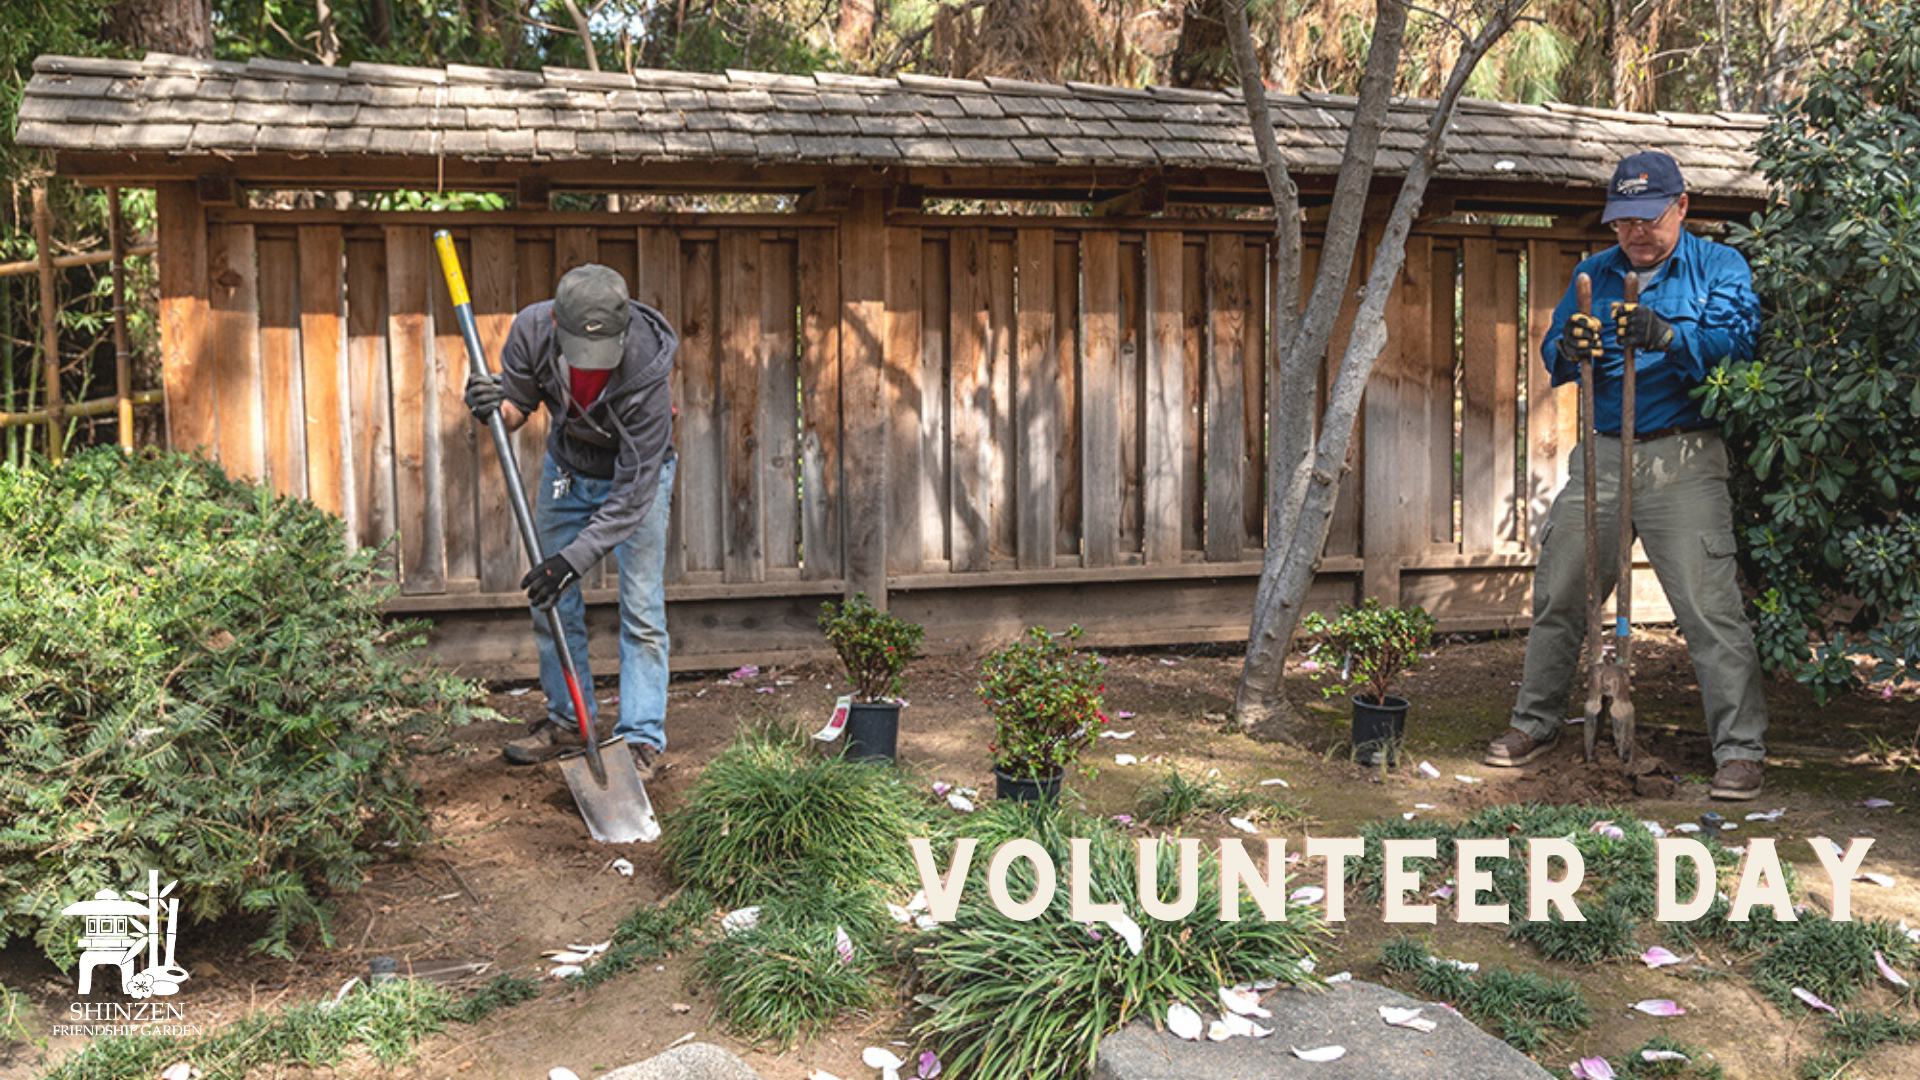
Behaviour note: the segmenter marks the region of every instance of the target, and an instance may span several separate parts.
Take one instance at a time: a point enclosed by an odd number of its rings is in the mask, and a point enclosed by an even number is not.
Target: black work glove
[[[1672,346],[1675,336],[1674,326],[1644,304],[1613,302],[1610,309],[1615,325],[1617,338],[1623,348],[1628,348],[1664,351]]]
[[[499,373],[483,375],[471,375],[466,383],[464,401],[476,421],[486,424],[497,411],[505,398],[503,378]]]
[[[556,554],[538,564],[524,576],[520,584],[527,592],[529,601],[535,609],[545,610],[552,607],[566,589],[578,580],[579,575],[561,555]]]
[[[1571,314],[1563,328],[1559,346],[1560,355],[1575,362],[1585,361],[1597,363],[1602,356],[1601,323],[1596,317],[1583,313]]]

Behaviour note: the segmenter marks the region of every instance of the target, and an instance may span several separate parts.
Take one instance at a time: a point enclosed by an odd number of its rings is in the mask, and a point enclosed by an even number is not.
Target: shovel
[[[1631,588],[1633,528],[1632,501],[1635,389],[1635,349],[1623,345],[1624,370],[1622,392],[1621,457],[1618,505],[1618,554],[1615,650],[1611,661],[1605,656],[1600,611],[1604,596],[1599,584],[1594,386],[1591,360],[1581,360],[1580,407],[1582,412],[1586,550],[1588,686],[1584,712],[1584,760],[1593,762],[1601,722],[1609,720],[1616,751],[1622,763],[1631,763],[1634,749],[1635,713],[1631,700]],[[1581,313],[1592,313],[1591,278],[1583,274],[1577,280],[1577,298]],[[1625,282],[1625,303],[1636,303],[1639,287],[1638,274],[1629,272]]]
[[[593,838],[600,843],[652,842],[661,833],[652,806],[632,759],[623,746],[608,762],[594,732],[571,653],[555,605],[543,611],[558,655],[585,749],[562,757],[560,767]],[[489,374],[464,278],[449,231],[436,231],[434,239],[474,375]],[[522,540],[532,566],[544,559],[503,416],[496,410],[488,422]]]

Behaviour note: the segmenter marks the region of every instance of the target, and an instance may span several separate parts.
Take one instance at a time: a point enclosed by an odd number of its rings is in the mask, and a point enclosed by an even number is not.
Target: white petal
[[[583,973],[583,968],[575,964],[564,964],[552,968],[549,973],[553,978],[560,979],[579,975]]]
[[[168,1066],[160,1075],[160,1080],[189,1080],[192,1073],[191,1065],[185,1061]]]
[[[1890,807],[1894,804],[1889,800],[1877,797],[1863,799],[1856,803],[1857,806],[1870,809],[1877,809]]]
[[[915,925],[919,930],[927,931],[935,929],[940,925],[938,920],[929,915],[917,915],[915,918]]]
[[[560,964],[581,964],[592,958],[592,954],[588,953],[569,951],[561,951],[547,954],[552,960]]]
[[[578,1076],[571,1070],[564,1067],[555,1067],[549,1070],[548,1076],[548,1080],[579,1080]]]
[[[1745,815],[1745,821],[1756,821],[1771,822],[1776,821],[1786,812],[1784,808],[1777,808],[1766,812],[1756,812]]]
[[[1468,784],[1476,784],[1484,782],[1482,778],[1460,774],[1455,774],[1454,777],[1457,781]]]
[[[1124,732],[1110,731],[1103,731],[1098,734],[1097,738],[1106,738],[1118,740],[1130,739],[1136,734],[1136,730],[1129,730]]]
[[[1881,887],[1890,888],[1895,887],[1896,883],[1895,879],[1888,875],[1875,872],[1863,872],[1856,875],[1855,880],[1866,881]]]
[[[1301,904],[1314,904],[1325,898],[1325,889],[1317,886],[1304,886],[1293,891],[1288,898],[1289,902]]]
[[[1248,833],[1256,834],[1260,831],[1255,825],[1246,819],[1241,817],[1229,817],[1229,824],[1242,831]]]
[[[724,916],[721,923],[723,930],[730,935],[741,933],[751,929],[757,925],[761,908],[757,905],[736,909]]]
[[[1328,1063],[1336,1061],[1345,1056],[1346,1048],[1338,1044],[1309,1049],[1303,1049],[1296,1046],[1291,1048],[1292,1055],[1302,1060],[1315,1063]]]
[[[611,868],[624,877],[633,877],[635,870],[633,864],[625,858],[616,858],[611,864]]]
[[[1662,1062],[1690,1062],[1691,1058],[1687,1055],[1678,1051],[1646,1049],[1641,1051],[1642,1060],[1655,1063]]]
[[[1106,924],[1122,937],[1126,942],[1132,955],[1139,956],[1143,948],[1143,931],[1139,924],[1123,910],[1116,917],[1105,920]]]
[[[1291,787],[1289,782],[1284,779],[1278,778],[1268,778],[1260,781],[1258,786],[1277,786],[1285,788]]]
[[[1138,760],[1137,756],[1132,754],[1122,753],[1115,755],[1114,760],[1115,764],[1119,766],[1127,766],[1137,764]]]
[[[947,797],[947,801],[950,807],[959,812],[968,813],[975,811],[975,804],[967,797],[957,792],[950,792]]]
[[[1891,983],[1902,989],[1909,989],[1911,984],[1888,964],[1880,952],[1876,951],[1873,956],[1879,973]]]
[[[516,697],[523,696],[530,692],[530,687],[522,687],[508,690],[507,695]]]
[[[1667,830],[1660,824],[1654,821],[1641,821],[1640,824],[1646,831],[1657,838],[1664,838],[1667,834]]]
[[[1429,762],[1423,760],[1418,765],[1417,770],[1421,776],[1433,779],[1438,779],[1442,775],[1438,769]]]
[[[590,956],[597,955],[608,950],[612,943],[612,939],[600,943],[584,945],[569,942],[567,948],[572,951],[585,953]]]
[[[1230,1013],[1223,1016],[1220,1023],[1226,1027],[1230,1034],[1242,1037],[1260,1037],[1257,1033],[1261,1029],[1248,1017]]]
[[[851,963],[854,958],[854,949],[850,938],[841,926],[836,926],[835,947],[839,960],[842,964]]]
[[[1434,962],[1446,964],[1466,973],[1477,973],[1480,968],[1479,962],[1468,962],[1447,958],[1434,958]]]
[[[1413,805],[1416,810],[1430,810],[1437,809],[1436,804],[1417,803]]]
[[[900,924],[907,924],[912,921],[913,915],[909,910],[894,903],[888,902],[886,906],[890,916],[894,921]]]
[[[1226,1011],[1243,1016],[1263,1018],[1271,1018],[1271,1012],[1260,1006],[1258,996],[1252,992],[1222,987],[1219,991],[1220,1000]]]
[[[1689,822],[1678,823],[1674,828],[1674,831],[1687,834],[1698,833],[1701,828],[1697,823]]]
[[[1410,821],[1416,818],[1419,815],[1413,811],[1408,811],[1402,814],[1404,820]]]
[[[1437,1022],[1421,1017],[1421,1008],[1403,1008],[1387,1006],[1379,1006],[1379,1012],[1382,1019],[1388,1025],[1406,1028],[1424,1033],[1432,1032],[1437,1027]]]
[[[1631,1007],[1648,1015],[1660,1017],[1674,1017],[1685,1015],[1685,1010],[1674,1001],[1666,999],[1648,999],[1636,1003]]]
[[[1222,1042],[1230,1038],[1234,1033],[1229,1025],[1223,1020],[1214,1020],[1209,1024],[1207,1034],[1209,1041]]]
[[[1353,977],[1351,971],[1342,971],[1326,978],[1325,982],[1330,985],[1347,983],[1351,982]]]
[[[824,1070],[815,1069],[808,1074],[807,1080],[841,1080],[841,1078]]]
[[[917,891],[909,900],[906,906],[907,910],[915,912],[927,910],[928,902],[924,889]]]
[[[905,1064],[904,1060],[883,1047],[875,1047],[871,1046],[864,1049],[862,1056],[863,1063],[871,1068],[881,1069],[890,1072],[897,1070]]]
[[[1197,1041],[1202,1035],[1202,1022],[1198,1013],[1184,1004],[1176,1002],[1169,1007],[1166,1018],[1169,1030],[1179,1038],[1190,1041]]]
[[[1837,1013],[1835,1009],[1804,988],[1796,986],[1791,988],[1791,994],[1812,1008],[1830,1013]]]

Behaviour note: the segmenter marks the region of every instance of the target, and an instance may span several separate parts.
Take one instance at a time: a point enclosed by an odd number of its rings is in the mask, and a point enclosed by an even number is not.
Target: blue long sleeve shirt
[[[1753,355],[1759,327],[1759,303],[1746,259],[1732,248],[1683,232],[1673,253],[1650,281],[1642,274],[1640,301],[1673,325],[1676,333],[1671,349],[1636,351],[1636,431],[1644,432],[1679,426],[1704,426],[1708,424],[1690,393],[1722,364],[1747,362]],[[1593,314],[1601,320],[1604,352],[1595,374],[1596,427],[1602,434],[1620,434],[1623,357],[1610,316],[1610,302],[1624,300],[1626,273],[1633,269],[1622,250],[1616,245],[1581,261],[1574,274],[1587,273],[1593,283]],[[1554,387],[1579,380],[1578,361],[1559,357],[1560,334],[1577,304],[1576,286],[1570,282],[1540,348]]]

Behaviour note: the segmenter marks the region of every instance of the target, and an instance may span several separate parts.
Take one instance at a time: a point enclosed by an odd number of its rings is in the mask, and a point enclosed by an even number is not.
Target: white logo
[[[94,898],[67,906],[62,914],[84,918],[84,932],[78,940],[79,995],[90,994],[94,969],[102,966],[118,968],[122,992],[136,999],[175,995],[190,974],[174,962],[180,902],[178,898],[167,899],[178,881],[160,887],[158,870],[150,870],[147,889],[127,891],[125,898],[111,889],[100,890]],[[145,966],[139,966],[144,952]]]
[[[1617,193],[1623,195],[1637,195],[1643,192],[1650,186],[1648,176],[1643,173],[1636,177],[1629,177],[1621,179],[1617,185]]]

